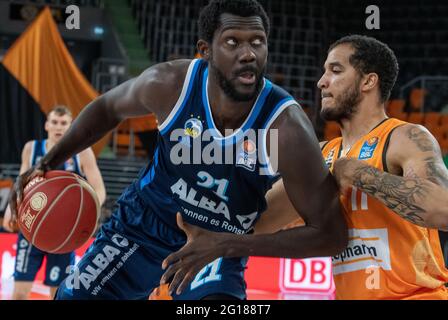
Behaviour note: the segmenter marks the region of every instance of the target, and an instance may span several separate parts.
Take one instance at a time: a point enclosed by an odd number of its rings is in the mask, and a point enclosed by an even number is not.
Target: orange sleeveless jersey
[[[378,200],[360,191],[353,187],[350,193],[346,196],[341,196],[341,201],[346,211],[346,217],[349,229],[349,243],[347,248],[337,256],[332,257],[334,279],[336,287],[336,299],[448,299],[448,290],[444,285],[448,280],[448,271],[445,267],[437,230],[420,227],[405,220],[388,208]],[[385,150],[387,150],[388,140],[393,129],[407,123],[396,119],[387,119],[354,144],[346,156],[359,159],[380,170],[385,171]],[[322,151],[326,163],[332,171],[333,164],[340,155],[342,140],[340,136],[326,144]]]

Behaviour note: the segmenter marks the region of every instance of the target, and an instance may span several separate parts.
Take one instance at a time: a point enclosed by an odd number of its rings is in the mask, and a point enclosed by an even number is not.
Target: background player
[[[44,284],[50,287],[51,297],[54,297],[57,288],[67,272],[67,267],[74,264],[75,257],[74,252],[63,254],[53,254],[44,252],[31,245],[19,231],[18,237],[14,277],[14,289],[12,299],[19,300],[27,299],[30,292],[36,275],[42,264],[44,257],[47,258],[46,273]],[[71,124],[72,120],[71,112],[65,106],[57,106],[48,114],[45,126],[48,136],[45,140],[36,140],[27,142],[22,152],[22,161],[20,170],[20,174],[26,171],[40,161],[41,158],[58,143]],[[92,150],[88,148],[66,161],[63,165],[59,166],[54,169],[70,171],[85,177],[97,193],[100,204],[104,203],[106,193],[101,174],[97,166],[95,157]],[[19,230],[15,219],[11,219],[10,208],[8,207],[5,214],[4,223],[4,228],[12,233]]]
[[[260,175],[261,163],[251,161],[249,155],[254,149],[244,149],[245,143],[241,143],[241,162],[230,164],[175,164],[170,157],[172,148],[181,144],[187,147],[207,129],[211,131],[214,143],[222,143],[233,148],[243,131],[251,129],[278,129],[278,169],[282,174],[287,189],[295,206],[307,222],[307,226],[271,235],[238,237],[231,251],[219,250],[200,257],[200,263],[186,273],[174,275],[172,291],[185,278],[176,292],[175,299],[202,299],[245,298],[244,269],[247,255],[303,257],[338,253],[345,245],[347,240],[346,225],[340,211],[336,185],[324,164],[313,129],[306,115],[290,95],[263,78],[267,57],[267,36],[269,32],[269,22],[263,9],[257,1],[245,0],[226,1],[214,0],[202,11],[199,19],[200,37],[198,48],[204,60],[180,60],[153,66],[136,79],[127,82],[101,96],[85,108],[60,143],[45,156],[37,170],[33,168],[17,179],[16,185],[20,200],[23,183],[39,171],[51,169],[75,153],[92,144],[127,117],[154,112],[159,120],[160,137],[153,161],[135,182],[124,193],[118,201],[119,206],[109,222],[103,226],[95,242],[80,262],[77,269],[60,286],[57,297],[61,299],[132,299],[146,298],[159,283],[163,271],[161,265],[164,258],[184,245],[187,237],[176,225],[176,213],[181,211],[186,220],[208,229],[219,231],[221,241],[225,243],[229,232],[248,233],[259,215],[265,208],[265,194],[275,178],[275,171],[269,175]],[[172,141],[171,135],[178,128],[183,135]],[[259,147],[265,152],[271,141],[268,137],[266,144],[260,143]],[[236,129],[235,134],[229,135],[224,129]],[[15,207],[15,193],[11,202]]]
[[[322,108],[321,115],[325,120],[338,121],[341,126],[342,137],[322,143],[324,158],[336,177],[342,194],[341,200],[345,208],[349,226],[349,245],[341,254],[333,257],[333,271],[338,299],[448,299],[448,291],[444,284],[448,282],[448,272],[445,268],[437,228],[446,229],[448,212],[448,172],[443,163],[439,147],[435,139],[424,127],[386,117],[385,106],[398,73],[398,65],[394,53],[384,44],[372,38],[354,35],[342,38],[330,47],[325,65],[325,72],[317,85],[322,91]],[[256,232],[274,232],[290,221],[296,219],[295,214],[281,183],[277,183],[270,196],[276,205],[275,211],[268,210],[256,227]],[[377,285],[368,282],[372,277],[372,272],[377,272]]]

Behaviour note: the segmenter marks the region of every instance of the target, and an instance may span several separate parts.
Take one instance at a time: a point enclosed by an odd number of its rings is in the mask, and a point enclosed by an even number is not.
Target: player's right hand
[[[43,176],[46,170],[39,164],[22,173],[17,177],[12,190],[11,191],[9,201],[9,206],[11,210],[11,217],[9,223],[10,229],[17,233],[18,229],[17,219],[18,213],[18,209],[23,199],[24,190],[27,184],[36,177]]]

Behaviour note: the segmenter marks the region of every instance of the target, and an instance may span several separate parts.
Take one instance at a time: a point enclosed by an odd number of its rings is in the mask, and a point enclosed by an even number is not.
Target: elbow
[[[342,208],[338,207],[337,214],[330,215],[332,216],[325,220],[327,221],[320,228],[322,236],[325,242],[328,249],[327,255],[332,256],[337,255],[347,248],[348,244],[348,227],[344,216],[342,213]]]
[[[331,256],[337,255],[347,248],[348,244],[348,228],[347,223],[345,217],[343,213],[343,208],[340,204],[339,200],[337,200],[331,211],[321,228],[322,233],[325,240],[328,246],[328,255]]]
[[[333,239],[334,245],[333,245],[331,254],[332,256],[340,254],[343,251],[347,248],[348,244],[348,231],[347,226],[345,229],[341,230],[336,234],[333,235]]]
[[[327,247],[326,251],[326,255],[330,256],[334,256],[340,254],[343,250],[347,248],[348,242],[348,230],[345,221],[335,228],[333,223],[331,230],[327,229],[328,230],[323,230],[324,237],[323,237]]]

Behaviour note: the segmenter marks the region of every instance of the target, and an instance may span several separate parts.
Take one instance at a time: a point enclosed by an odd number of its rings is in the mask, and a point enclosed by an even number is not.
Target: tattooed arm
[[[436,228],[443,230],[448,230],[448,171],[443,163],[439,146],[437,142],[427,129],[419,125],[407,124],[394,130],[391,137],[386,159],[390,174],[366,164],[361,160],[343,158],[335,162],[334,173],[342,192],[346,192],[349,187],[354,186],[379,200],[396,213],[408,221],[423,227]]]

